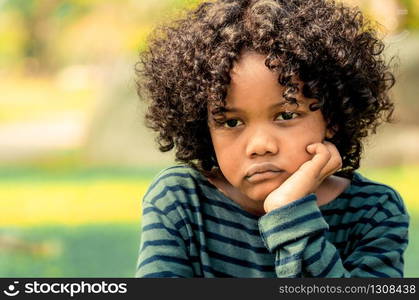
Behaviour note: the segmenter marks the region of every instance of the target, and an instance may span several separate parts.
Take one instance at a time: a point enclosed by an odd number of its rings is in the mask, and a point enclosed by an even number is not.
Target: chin
[[[248,194],[247,196],[255,202],[264,202],[267,197],[270,194],[268,193],[262,193],[264,194],[259,193],[255,193],[253,194]]]
[[[281,183],[275,182],[268,182],[270,181],[266,182],[255,185],[246,191],[245,194],[251,199],[258,202],[263,202],[267,198],[270,193],[280,186],[282,182]]]

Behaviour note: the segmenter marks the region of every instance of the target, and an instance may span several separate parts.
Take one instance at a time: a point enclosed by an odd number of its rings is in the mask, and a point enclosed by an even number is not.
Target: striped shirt
[[[154,179],[143,199],[142,230],[136,277],[238,277],[242,278],[283,277],[403,277],[403,255],[408,243],[408,230],[409,218],[402,199],[394,189],[372,181],[355,172],[350,185],[333,201],[318,207],[315,194],[311,194],[283,207],[277,208],[262,216],[257,216],[247,212],[217,189],[198,170],[182,165],[165,169]]]

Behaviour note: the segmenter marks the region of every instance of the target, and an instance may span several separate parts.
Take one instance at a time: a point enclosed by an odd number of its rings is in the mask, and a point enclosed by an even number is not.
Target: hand
[[[311,193],[315,192],[321,183],[328,177],[334,174],[339,169],[342,167],[342,159],[335,145],[329,142],[325,141],[322,143],[315,143],[307,146],[307,152],[313,155],[312,159],[302,164],[297,171],[292,174],[286,181],[268,195],[264,202],[264,210],[267,213],[274,209],[285,205],[295,201]]]

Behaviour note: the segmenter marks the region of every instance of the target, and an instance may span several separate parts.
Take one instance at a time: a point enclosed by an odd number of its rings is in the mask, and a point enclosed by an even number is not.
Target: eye
[[[282,112],[277,116],[277,120],[284,121],[295,119],[300,114],[293,112]]]
[[[229,128],[233,128],[237,127],[237,126],[242,124],[242,121],[241,121],[237,119],[228,119],[230,120],[226,120],[223,124],[223,126]]]

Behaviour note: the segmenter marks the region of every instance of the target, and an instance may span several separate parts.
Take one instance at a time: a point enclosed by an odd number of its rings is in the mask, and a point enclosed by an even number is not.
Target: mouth
[[[248,170],[246,174],[245,179],[252,183],[269,179],[277,177],[280,173],[284,172],[283,170],[271,163],[262,163],[260,164],[255,164],[251,166]]]

